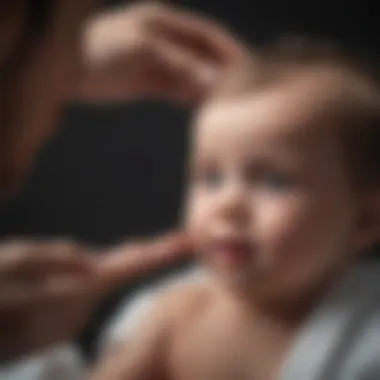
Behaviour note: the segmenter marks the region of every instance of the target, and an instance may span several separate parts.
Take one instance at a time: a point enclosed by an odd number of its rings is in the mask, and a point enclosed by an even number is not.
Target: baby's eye
[[[290,179],[286,175],[279,173],[275,172],[271,172],[269,173],[264,173],[260,179],[262,184],[263,185],[271,190],[278,191],[283,191],[287,190],[291,187],[292,183]]]
[[[222,175],[219,170],[213,169],[207,169],[198,174],[197,178],[197,182],[205,186],[210,187],[215,187],[220,185],[222,181],[223,180]]]
[[[250,170],[247,174],[250,181],[251,185],[258,186],[267,190],[279,192],[288,190],[292,185],[292,181],[289,175],[280,170],[273,169],[269,168],[254,168],[254,170]]]

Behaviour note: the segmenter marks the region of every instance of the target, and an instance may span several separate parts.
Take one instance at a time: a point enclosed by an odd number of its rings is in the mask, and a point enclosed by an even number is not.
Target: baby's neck
[[[228,301],[240,308],[242,308],[248,313],[252,313],[265,319],[275,321],[282,324],[291,325],[297,325],[302,324],[321,301],[331,287],[327,283],[321,286],[315,288],[295,295],[271,297],[253,292],[245,292],[232,289],[225,289],[220,288],[220,294]]]
[[[247,300],[251,308],[257,313],[261,314],[263,317],[292,324],[299,324],[303,322],[317,306],[326,293],[325,289],[315,289],[315,291],[282,298],[277,298],[269,299],[257,297],[253,297]]]
[[[253,313],[269,320],[274,320],[280,323],[291,324],[298,324],[304,322],[310,314],[320,303],[323,299],[331,290],[334,286],[351,268],[351,262],[347,262],[346,265],[337,267],[325,274],[324,278],[319,281],[304,287],[298,291],[286,294],[272,290],[271,294],[263,292],[258,286],[254,290],[246,288],[231,286],[220,279],[214,282],[216,290],[225,300],[245,309],[249,313]]]

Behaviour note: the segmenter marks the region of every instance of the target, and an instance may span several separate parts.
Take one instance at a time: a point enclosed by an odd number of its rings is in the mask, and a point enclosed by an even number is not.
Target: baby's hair
[[[300,73],[308,73],[315,69],[325,68],[336,69],[337,73],[343,74],[345,86],[342,96],[343,103],[346,107],[339,111],[338,120],[339,127],[337,130],[355,187],[361,190],[380,186],[380,76],[376,63],[362,54],[353,54],[331,44],[308,40],[291,38],[284,40],[261,49],[254,50],[252,56],[238,68],[233,68],[231,72],[215,90],[209,99],[210,103],[223,99],[235,98],[257,92],[268,87],[272,87],[284,80],[294,78]]]

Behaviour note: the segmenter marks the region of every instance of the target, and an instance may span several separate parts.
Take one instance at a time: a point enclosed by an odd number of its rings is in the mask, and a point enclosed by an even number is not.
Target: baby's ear
[[[372,191],[363,198],[359,212],[358,219],[357,237],[356,242],[357,251],[366,251],[372,247],[376,244],[380,242],[380,188],[375,189],[377,190]]]

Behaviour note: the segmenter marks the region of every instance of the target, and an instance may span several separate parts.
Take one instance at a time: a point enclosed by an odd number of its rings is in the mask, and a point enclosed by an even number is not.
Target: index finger
[[[156,21],[156,28],[162,32],[167,34],[172,38],[183,44],[192,46],[206,55],[222,63],[226,63],[233,62],[242,58],[245,50],[242,43],[236,38],[225,28],[209,19],[193,13],[184,11],[177,10],[172,7],[165,6]]]
[[[179,234],[175,234],[150,242],[146,242],[133,244],[129,243],[105,254],[105,257],[99,260],[97,268],[97,281],[99,286],[105,291],[137,276],[145,274],[153,270],[169,264],[179,259],[182,259],[191,248],[191,244],[189,240],[185,235]]]

